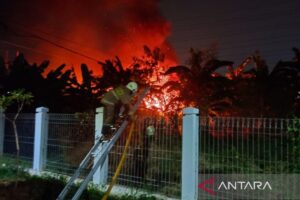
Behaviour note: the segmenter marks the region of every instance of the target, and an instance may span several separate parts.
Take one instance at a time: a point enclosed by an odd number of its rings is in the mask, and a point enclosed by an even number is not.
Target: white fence
[[[133,138],[123,167],[118,180],[118,184],[130,187],[141,188],[171,196],[189,200],[206,197],[197,194],[198,174],[247,174],[251,173],[274,174],[300,174],[300,119],[288,119],[250,118],[224,117],[213,118],[202,116],[199,121],[196,109],[186,109],[183,119],[169,118],[145,117],[141,116],[137,119]],[[41,119],[44,114],[39,113],[35,114],[22,114],[17,122],[20,139],[21,158],[29,162],[33,167],[36,162],[36,169],[71,175],[77,167],[84,156],[94,143],[95,137],[95,116],[83,114],[49,114],[42,120],[36,120],[39,115]],[[124,132],[108,156],[108,170],[103,172],[108,178],[101,181],[110,181],[115,171],[123,151],[128,132]],[[2,147],[4,155],[15,155],[14,137],[11,126],[6,122],[4,127],[3,119],[0,114],[0,138],[4,137],[4,143],[0,140]],[[45,152],[36,155],[34,160],[34,144],[44,144],[34,136],[35,129],[44,131],[48,128],[48,137],[44,137],[46,133],[40,135],[46,140],[45,145],[40,145],[37,152]],[[145,128],[152,124],[156,131],[154,136],[145,136]],[[47,124],[48,119],[48,126],[41,129],[42,123]],[[197,137],[199,131],[197,121],[200,128],[199,141]],[[41,155],[43,162],[39,161]]]
[[[18,130],[20,136],[21,158],[31,163],[34,170],[39,171],[44,170],[68,175],[72,175],[85,155],[94,144],[95,136],[95,116],[86,114],[61,114],[47,113],[48,110],[44,108],[38,108],[36,114],[21,114],[17,122]],[[123,167],[119,176],[117,184],[129,187],[140,188],[154,192],[176,197],[180,197],[181,185],[181,134],[179,129],[181,125],[181,120],[149,117],[139,117],[135,122],[135,127],[132,140]],[[109,154],[108,159],[108,168],[105,175],[107,180],[103,179],[101,183],[110,182],[123,152],[128,132],[128,129],[122,135]],[[15,148],[14,137],[11,126],[6,120],[5,126],[4,143],[4,147],[3,151],[4,155],[15,155]],[[152,136],[145,136],[146,128],[152,124],[155,128],[155,134]],[[87,170],[92,166],[91,162]],[[100,183],[96,179],[95,183]],[[10,113],[6,116],[10,117]]]

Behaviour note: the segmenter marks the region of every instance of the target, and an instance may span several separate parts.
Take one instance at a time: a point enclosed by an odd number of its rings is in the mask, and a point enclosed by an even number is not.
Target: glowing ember
[[[164,114],[177,112],[176,111],[184,106],[182,102],[175,102],[177,103],[171,102],[175,99],[174,98],[178,97],[179,93],[178,91],[171,91],[171,92],[166,89],[162,89],[159,93],[153,93],[155,92],[149,93],[151,94],[147,96],[144,101],[146,108],[153,110],[156,110],[159,114],[163,115]],[[165,83],[166,83],[168,79],[165,77],[161,77],[159,84],[159,86],[161,86]],[[174,80],[174,76],[173,79],[171,80]]]

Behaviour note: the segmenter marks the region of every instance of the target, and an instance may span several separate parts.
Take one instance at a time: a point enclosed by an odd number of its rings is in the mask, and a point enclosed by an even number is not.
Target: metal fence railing
[[[142,188],[173,196],[179,196],[180,192],[181,168],[181,137],[179,133],[177,120],[170,120],[166,121],[164,118],[140,117],[135,122],[135,128],[128,152],[126,156],[126,160],[124,164],[118,179],[118,184],[134,187]],[[119,161],[124,148],[128,132],[128,130],[115,145],[109,155],[109,179],[112,177]],[[147,135],[146,128],[153,125],[155,132],[156,133],[152,136]]]
[[[129,150],[126,156],[126,160],[119,176],[117,184],[132,187],[143,188],[147,190],[156,191],[175,196],[180,195],[181,151],[181,139],[178,128],[177,120],[171,120],[167,121],[163,118],[141,117],[135,121],[135,127],[133,137],[130,144]],[[94,126],[94,116],[90,115],[62,114],[49,114],[49,127],[47,153],[46,170],[64,174],[71,175],[78,166],[81,161],[92,146],[94,142],[95,127]],[[114,173],[121,158],[121,155],[124,149],[128,133],[126,129],[109,154],[108,181],[110,181]],[[154,136],[146,136],[146,129],[151,124],[155,130]],[[92,162],[87,169],[88,170],[92,166]]]
[[[272,174],[292,174],[300,173],[300,119],[242,118],[234,117],[222,117],[212,118],[200,115],[199,166],[199,174]],[[116,184],[132,187],[142,188],[172,196],[179,197],[181,188],[181,156],[182,152],[181,119],[173,119],[157,117],[147,117],[139,116],[135,122],[135,128],[126,159]],[[95,127],[95,116],[84,114],[49,114],[49,122],[47,148],[46,170],[68,175],[72,174],[94,143]],[[17,125],[20,137],[21,153],[22,158],[32,161],[34,134],[34,114],[22,114],[17,121]],[[108,182],[110,181],[120,160],[128,134],[128,129],[116,143],[109,154]],[[4,154],[15,154],[15,146],[14,137],[11,125],[6,121],[5,131]],[[155,132],[154,136],[148,136],[145,131],[149,126],[154,126]]]
[[[117,184],[132,187],[143,188],[147,190],[156,191],[175,196],[179,196],[180,190],[181,151],[181,140],[176,119],[167,121],[163,118],[141,117],[135,121],[135,127],[133,137],[130,144],[129,150],[126,156],[126,160],[119,176]],[[65,114],[49,114],[49,123],[46,170],[64,174],[71,175],[94,143],[95,126],[93,115]],[[121,158],[121,155],[124,149],[128,133],[127,129],[114,146],[109,155],[108,181],[110,181],[114,173]],[[146,136],[146,129],[149,125],[153,125],[156,133],[152,136]],[[92,162],[87,169],[88,170],[92,166]]]
[[[33,151],[34,135],[34,131],[35,115],[30,113],[28,114],[20,114],[16,122],[17,126],[18,136],[19,134],[20,155],[19,156],[22,160],[27,161],[28,164],[31,165],[33,158]],[[12,124],[7,120],[5,120],[4,143],[4,147],[3,151],[4,155],[12,156],[16,156],[16,146],[15,137]],[[6,114],[6,117],[10,119],[14,118],[14,114]]]
[[[243,118],[223,117],[215,118],[201,117],[200,152],[200,173],[268,173],[272,174],[285,173],[300,173],[300,119],[281,119],[259,118]]]
[[[79,164],[91,147],[93,146],[95,129],[94,116],[85,114],[49,114],[48,140],[47,145],[47,151],[46,170],[52,171],[58,173],[71,175],[78,168]]]
[[[270,179],[277,175],[278,183],[280,184],[288,183],[283,178],[287,175],[294,175],[300,173],[300,119],[281,119],[259,118],[249,118],[223,117],[211,118],[202,116],[200,119],[201,123],[200,144],[199,172],[201,177],[207,178],[212,175],[216,176],[220,174],[224,175],[229,174],[236,176],[236,174],[242,174],[247,175],[249,179],[257,177],[267,177]],[[223,199],[230,199],[234,198],[245,199],[260,199],[265,197],[259,195],[253,196],[250,192],[245,196],[233,196],[232,192],[228,191],[222,194]],[[203,191],[199,191],[199,199],[205,199],[213,197]],[[295,195],[295,191],[290,191],[289,195]],[[287,196],[287,189],[285,193]],[[275,197],[268,197],[271,199]]]

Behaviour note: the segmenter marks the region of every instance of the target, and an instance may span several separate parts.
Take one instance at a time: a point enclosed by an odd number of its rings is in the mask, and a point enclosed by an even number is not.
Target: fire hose
[[[127,139],[126,142],[124,150],[121,156],[121,159],[118,165],[114,175],[107,190],[101,200],[107,200],[111,191],[117,180],[119,174],[121,170],[125,160],[127,151],[128,151],[129,146],[133,132],[135,124],[133,121],[130,128],[130,131]]]

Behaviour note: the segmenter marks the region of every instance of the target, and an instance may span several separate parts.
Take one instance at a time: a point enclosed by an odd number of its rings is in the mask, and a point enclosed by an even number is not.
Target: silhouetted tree
[[[64,97],[69,105],[72,105],[69,109],[64,112],[87,112],[94,113],[96,106],[97,108],[100,104],[100,98],[101,96],[104,92],[104,88],[99,87],[98,81],[100,81],[94,76],[93,75],[93,71],[89,70],[87,65],[83,64],[81,66],[81,72],[82,82],[80,83],[77,79],[74,72],[74,69],[72,69],[71,77],[69,79],[70,84],[66,87],[64,93]]]
[[[6,69],[3,58],[0,58],[0,91],[2,95],[8,91],[23,88],[27,91],[31,91],[34,97],[31,110],[39,106],[45,106],[50,108],[51,112],[94,112],[95,108],[100,106],[100,99],[107,90],[118,85],[127,83],[132,80],[138,82],[140,86],[151,85],[151,94],[147,100],[154,98],[164,105],[164,112],[171,108],[182,109],[179,105],[186,106],[195,106],[200,108],[203,114],[215,115],[256,116],[282,117],[299,113],[300,69],[300,54],[298,49],[293,48],[295,56],[292,61],[279,61],[273,69],[269,68],[258,52],[248,57],[238,66],[234,67],[232,61],[218,60],[214,50],[190,50],[190,57],[186,66],[181,65],[168,68],[163,65],[164,55],[157,47],[152,50],[144,45],[144,55],[140,57],[134,57],[131,65],[124,67],[118,57],[112,60],[108,60],[98,63],[102,66],[103,75],[96,77],[86,64],[81,64],[81,73],[82,81],[78,81],[74,69],[68,69],[64,64],[46,73],[49,66],[49,60],[39,64],[29,64],[21,53]],[[227,71],[223,73],[217,73],[222,67],[227,67]]]
[[[188,66],[183,66],[181,65],[172,67],[166,71],[165,75],[169,75],[174,73],[178,75],[180,81],[170,81],[164,86],[169,88],[169,90],[178,90],[180,93],[176,100],[183,102],[187,106],[195,106],[200,108],[203,114],[208,114],[215,115],[220,112],[223,112],[231,106],[231,102],[232,94],[228,91],[229,86],[229,82],[227,78],[223,76],[216,72],[216,70],[222,67],[229,66],[233,64],[231,61],[224,61],[218,60],[214,54],[207,52],[191,49],[191,56],[188,62]]]
[[[104,62],[99,62],[99,63],[102,67],[103,74],[102,77],[99,78],[98,85],[98,89],[101,89],[99,90],[106,88],[115,87],[122,84],[126,84],[130,81],[132,77],[132,73],[130,69],[129,68],[125,69],[124,68],[119,58],[117,57],[113,60],[107,60]]]

